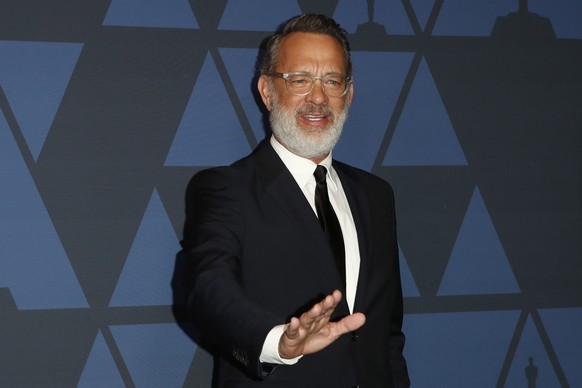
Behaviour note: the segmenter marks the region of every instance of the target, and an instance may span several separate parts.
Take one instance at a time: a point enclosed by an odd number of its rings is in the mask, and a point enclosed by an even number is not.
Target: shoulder
[[[382,178],[367,171],[361,169],[336,160],[334,160],[333,165],[340,177],[348,180],[348,182],[355,184],[373,192],[388,193],[393,196],[393,190],[391,184]]]
[[[221,166],[206,168],[201,170],[194,174],[190,180],[188,187],[190,188],[213,187],[219,188],[234,185],[245,180],[256,171],[256,166],[254,153],[239,160],[228,166]]]

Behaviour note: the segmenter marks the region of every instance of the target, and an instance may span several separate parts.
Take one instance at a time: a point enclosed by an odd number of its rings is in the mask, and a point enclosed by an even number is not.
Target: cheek
[[[336,115],[340,113],[345,108],[348,103],[347,101],[343,99],[336,102],[330,103],[330,107],[334,112]]]

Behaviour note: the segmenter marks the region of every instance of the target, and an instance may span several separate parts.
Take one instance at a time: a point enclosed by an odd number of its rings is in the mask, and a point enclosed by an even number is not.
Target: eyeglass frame
[[[305,96],[312,92],[315,86],[315,81],[319,80],[321,81],[322,89],[326,95],[326,96],[330,97],[325,90],[325,85],[323,81],[324,78],[330,76],[340,76],[345,77],[346,81],[346,85],[344,90],[342,94],[338,96],[330,96],[333,98],[339,98],[344,97],[347,93],[349,86],[353,82],[353,78],[354,77],[339,73],[332,73],[319,77],[314,77],[311,73],[305,72],[288,72],[284,73],[276,72],[272,72],[265,75],[271,77],[275,77],[284,79],[287,92],[292,95],[299,96]],[[313,81],[312,85],[310,90],[304,93],[296,93],[292,92],[289,88],[289,77],[295,75],[302,75],[309,76]]]

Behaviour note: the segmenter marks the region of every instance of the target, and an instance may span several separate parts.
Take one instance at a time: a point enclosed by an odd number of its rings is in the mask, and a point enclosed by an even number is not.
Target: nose
[[[315,79],[314,81],[313,88],[310,93],[305,96],[306,102],[310,102],[314,104],[319,105],[327,102],[328,98],[323,88],[323,84],[321,79]]]

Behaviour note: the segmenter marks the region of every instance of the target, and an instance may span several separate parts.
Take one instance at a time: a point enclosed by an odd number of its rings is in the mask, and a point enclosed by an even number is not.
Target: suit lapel
[[[302,242],[298,242],[298,246],[303,246],[305,253],[303,260],[313,260],[317,262],[331,288],[339,288],[342,283],[333,258],[333,254],[315,214],[293,177],[269,143],[265,142],[260,147],[255,154],[259,177],[263,184],[264,189],[285,214],[302,237]]]

